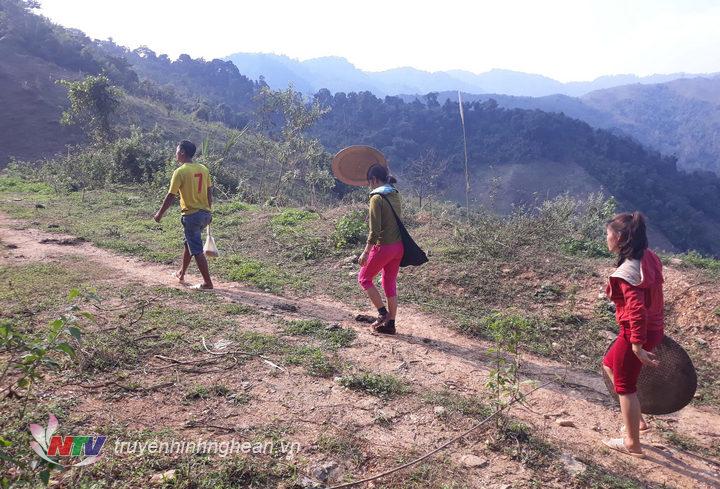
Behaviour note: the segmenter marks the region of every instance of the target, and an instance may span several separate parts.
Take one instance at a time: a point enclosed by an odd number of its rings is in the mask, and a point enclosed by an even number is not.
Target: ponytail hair
[[[389,174],[389,170],[385,166],[378,164],[373,164],[368,170],[367,174],[367,178],[368,182],[373,178],[375,178],[379,181],[385,184],[389,184],[393,185],[397,183],[397,179],[392,175]]]
[[[619,266],[628,259],[642,259],[644,252],[648,247],[648,242],[646,230],[646,220],[644,215],[638,211],[631,213],[620,213],[613,217],[606,225],[619,236],[618,243],[618,252],[617,266]]]

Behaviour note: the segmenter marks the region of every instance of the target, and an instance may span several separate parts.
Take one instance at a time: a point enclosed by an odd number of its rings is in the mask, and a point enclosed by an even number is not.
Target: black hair
[[[381,182],[387,184],[393,184],[397,183],[397,179],[393,176],[389,174],[389,171],[386,167],[379,164],[373,164],[368,170],[367,174],[367,178],[368,182],[373,178],[375,178]]]
[[[196,152],[196,145],[190,141],[186,140],[181,140],[178,145],[181,150],[188,158],[193,158]]]
[[[646,221],[644,215],[638,211],[631,213],[620,213],[613,217],[613,219],[607,222],[607,226],[619,235],[618,246],[618,252],[617,267],[628,259],[642,259],[644,252],[648,247],[648,242],[646,230]]]

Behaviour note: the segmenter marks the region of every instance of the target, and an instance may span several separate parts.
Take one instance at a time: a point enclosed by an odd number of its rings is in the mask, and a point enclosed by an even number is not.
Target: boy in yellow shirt
[[[180,271],[173,274],[182,284],[192,257],[194,256],[199,270],[205,282],[194,287],[201,289],[212,289],[213,285],[210,277],[208,263],[203,251],[201,232],[212,222],[211,205],[212,207],[211,181],[207,166],[191,161],[196,151],[196,145],[189,141],[183,139],[176,148],[176,159],[181,165],[173,172],[168,193],[163,202],[160,209],[154,216],[155,222],[160,222],[164,214],[173,203],[177,194],[180,196],[181,218],[185,234],[184,252]]]

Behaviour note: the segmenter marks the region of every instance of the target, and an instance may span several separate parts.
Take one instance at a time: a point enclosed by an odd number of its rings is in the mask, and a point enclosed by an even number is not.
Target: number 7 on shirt
[[[192,176],[199,178],[198,179],[198,194],[201,194],[202,192],[202,188],[203,174],[201,173],[197,173]]]

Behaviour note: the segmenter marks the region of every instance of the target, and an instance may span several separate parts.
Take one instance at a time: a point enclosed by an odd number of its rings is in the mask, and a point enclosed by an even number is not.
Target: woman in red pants
[[[636,391],[637,380],[644,364],[651,367],[659,365],[651,351],[663,340],[664,316],[662,263],[655,253],[649,250],[644,216],[637,212],[617,214],[606,226],[608,250],[618,255],[617,268],[610,278],[606,291],[608,296],[616,305],[616,318],[619,328],[618,338],[603,359],[603,367],[612,380],[619,398],[624,428],[624,438],[617,438],[604,441],[605,446],[639,458],[644,458],[640,441],[640,432],[649,428],[641,416],[641,408]]]
[[[404,251],[401,234],[395,214],[400,218],[402,209],[400,194],[395,187],[396,179],[390,175],[386,167],[376,164],[368,169],[367,180],[371,190],[369,208],[369,233],[366,246],[359,259],[361,267],[358,277],[358,282],[378,311],[378,319],[371,325],[376,332],[395,335],[395,322],[397,310],[397,278]],[[387,300],[387,309],[379,292],[373,283],[374,277],[382,271],[382,284]]]

